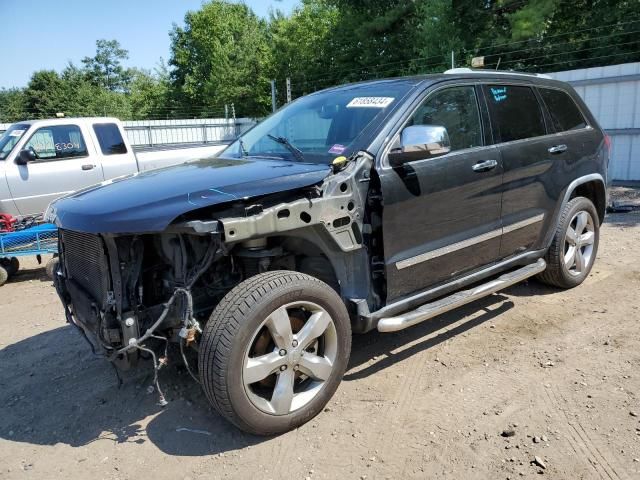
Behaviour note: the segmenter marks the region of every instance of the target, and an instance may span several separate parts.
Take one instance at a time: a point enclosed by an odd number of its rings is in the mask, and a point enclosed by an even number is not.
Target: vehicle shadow
[[[501,294],[495,294],[476,301],[472,303],[441,315],[410,328],[396,333],[381,333],[375,330],[363,335],[353,336],[352,352],[347,373],[344,377],[344,381],[353,381],[368,377],[391,365],[404,360],[416,354],[432,348],[449,339],[464,333],[484,323],[494,319],[512,308],[514,304]],[[481,310],[482,313],[450,329],[446,328]],[[369,362],[372,358],[386,356],[365,368],[358,368]],[[411,346],[394,353],[397,348],[411,343]],[[417,343],[413,343],[424,337],[428,337]]]
[[[53,283],[46,273],[45,264],[47,263],[43,262],[42,265],[38,265],[34,267],[30,267],[26,268],[21,266],[19,270],[14,274],[9,277],[7,283],[15,283],[39,280],[37,281]]]
[[[92,355],[88,346],[72,326],[66,325],[25,339],[0,349],[0,438],[12,441],[41,445],[67,444],[73,447],[87,446],[96,442],[137,443],[151,442],[167,455],[198,456],[235,451],[270,439],[245,434],[227,422],[212,409],[201,389],[190,377],[175,354],[169,354],[170,364],[160,372],[160,384],[169,403],[166,407],[159,407],[157,392],[148,390],[152,382],[151,364],[145,361],[137,368],[123,374],[124,384],[119,388],[115,373],[106,359]],[[495,318],[513,307],[512,302],[502,295],[493,295],[402,332],[387,334],[375,332],[354,337],[351,361],[345,381],[361,379]],[[481,314],[448,330],[431,335],[480,310]],[[385,358],[361,369],[370,359],[384,354]],[[409,343],[414,344],[394,354],[393,349]]]
[[[268,439],[245,434],[229,424],[212,409],[199,386],[191,378],[178,361],[179,355],[170,355],[174,362],[160,372],[160,384],[169,403],[166,407],[159,407],[157,391],[148,392],[148,388],[152,383],[152,370],[150,362],[145,362],[136,369],[123,375],[124,384],[119,388],[114,371],[106,359],[93,356],[88,346],[74,328],[69,325],[38,334],[0,349],[0,439],[42,445],[66,444],[75,447],[85,446],[95,442],[138,443],[151,442],[168,455],[196,456],[208,455],[240,449]]]

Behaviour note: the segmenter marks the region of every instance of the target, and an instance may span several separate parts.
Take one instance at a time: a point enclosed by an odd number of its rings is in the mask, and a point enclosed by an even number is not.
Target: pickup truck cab
[[[198,148],[136,154],[129,143],[120,121],[113,118],[63,118],[57,119],[24,121],[12,124],[0,139],[0,212],[18,217],[41,215],[53,199],[112,178],[192,160],[216,153],[221,147]]]
[[[608,140],[583,102],[569,85],[536,75],[460,70],[434,75],[371,81],[332,88],[295,100],[247,132],[215,158],[141,174],[73,194],[51,204],[45,218],[59,225],[61,261],[54,281],[67,316],[106,357],[124,369],[135,365],[141,353],[152,359],[160,402],[164,403],[157,370],[168,362],[181,362],[201,384],[215,410],[241,429],[258,434],[273,434],[295,428],[316,415],[332,397],[348,364],[352,332],[401,330],[533,276],[559,288],[576,287],[586,278],[595,260],[607,199]],[[167,354],[167,342],[177,342],[184,354]],[[197,351],[197,368],[190,358]]]

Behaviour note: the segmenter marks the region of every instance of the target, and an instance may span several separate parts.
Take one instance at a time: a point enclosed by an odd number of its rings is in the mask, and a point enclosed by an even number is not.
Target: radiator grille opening
[[[89,294],[98,304],[102,309],[106,304],[110,276],[107,258],[103,241],[98,235],[89,234],[65,230],[61,230],[63,249],[63,259],[68,277]]]

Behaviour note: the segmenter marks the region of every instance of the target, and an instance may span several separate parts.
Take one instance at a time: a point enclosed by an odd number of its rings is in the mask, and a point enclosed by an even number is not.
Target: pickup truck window
[[[548,110],[555,128],[556,132],[561,132],[584,128],[587,126],[586,120],[571,97],[565,92],[560,90],[543,88],[538,88],[540,94]]]
[[[493,128],[499,142],[506,142],[545,135],[546,131],[541,109],[534,92],[529,86],[501,85],[487,85],[487,97]]]
[[[482,132],[480,115],[474,86],[460,86],[447,88],[438,91],[428,97],[412,116],[408,125],[434,125],[446,127],[449,137],[452,151],[482,146]]]
[[[355,151],[365,147],[363,140],[370,128],[375,128],[395,106],[400,104],[405,95],[413,88],[414,82],[407,80],[365,85],[356,85],[320,92],[303,97],[284,107],[244,134],[239,141],[235,142],[221,153],[222,157],[239,158],[245,156],[274,157],[292,161],[327,164],[340,155],[348,156]]]
[[[31,126],[28,124],[14,124],[8,128],[6,132],[0,137],[0,160],[5,160],[14,147],[22,137],[27,130]]]
[[[34,150],[39,160],[56,160],[70,158],[87,156],[88,154],[85,142],[79,127],[76,125],[58,125],[39,128],[31,137],[25,146],[25,148]]]
[[[127,149],[125,143],[118,127],[115,123],[105,123],[103,124],[95,124],[93,128],[96,135],[103,155],[110,155],[127,154]]]

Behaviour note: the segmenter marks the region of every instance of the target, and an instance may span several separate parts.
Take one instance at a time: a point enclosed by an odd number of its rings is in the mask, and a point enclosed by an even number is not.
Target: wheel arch
[[[606,192],[606,188],[602,179],[592,179],[576,185],[572,190],[565,204],[569,201],[576,197],[581,196],[589,199],[594,205],[598,214],[600,226],[603,223],[606,210],[607,197]]]
[[[580,196],[584,196],[593,202],[596,208],[598,214],[600,225],[604,221],[607,199],[606,184],[602,175],[598,173],[594,173],[575,178],[564,191],[564,194],[561,196],[562,200],[558,204],[554,213],[544,240],[544,248],[548,248],[551,244],[553,236],[559,221],[561,213],[568,202],[573,198]]]
[[[310,227],[282,233],[274,237],[279,245],[285,246],[286,250],[302,258],[312,258],[320,256],[326,259],[331,271],[338,283],[338,292],[345,301],[355,298],[367,298],[370,290],[369,277],[369,264],[366,249],[360,248],[346,252],[341,249],[330,235],[321,226],[310,226]],[[314,276],[310,271],[302,272]]]

